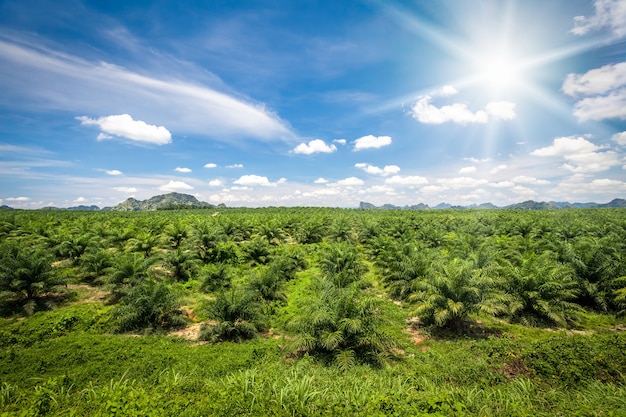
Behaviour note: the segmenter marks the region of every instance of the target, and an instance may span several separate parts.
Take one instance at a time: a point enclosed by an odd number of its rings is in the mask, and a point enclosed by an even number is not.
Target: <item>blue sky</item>
[[[192,194],[204,201],[231,206],[311,206],[356,207],[361,200],[377,204],[466,204],[490,202],[501,206],[526,200],[604,202],[626,195],[626,0],[583,0],[285,1],[55,1],[8,0],[0,2],[0,203],[19,208],[86,205],[112,206],[130,197],[142,199],[172,191]]]

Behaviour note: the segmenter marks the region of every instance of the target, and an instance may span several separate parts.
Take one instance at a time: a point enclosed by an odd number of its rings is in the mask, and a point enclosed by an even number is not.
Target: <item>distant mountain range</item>
[[[106,207],[102,209],[95,205],[88,206],[82,205],[67,208],[49,207],[45,207],[40,210],[59,210],[82,211],[149,211],[175,209],[201,209],[205,208],[226,207],[223,205],[215,206],[205,202],[199,201],[195,196],[173,192],[172,193],[155,196],[149,199],[141,201],[133,198],[129,198],[123,202],[113,207]],[[1,209],[12,209],[11,207],[3,205]]]
[[[441,203],[431,208],[426,204],[422,203],[415,205],[397,206],[390,204],[385,204],[381,206],[376,206],[370,203],[362,202],[359,204],[359,208],[365,210],[419,210],[442,209],[499,209],[522,210],[551,210],[571,208],[626,208],[626,199],[615,199],[608,203],[602,204],[592,202],[588,203],[552,202],[537,202],[530,200],[520,203],[500,207],[490,203],[485,203],[478,205],[474,204],[466,206],[454,206],[447,203]]]
[[[441,203],[433,207],[423,203],[414,205],[398,206],[390,204],[379,206],[366,202],[360,202],[359,208],[365,210],[421,210],[444,209],[501,209],[524,210],[552,210],[570,208],[626,208],[626,199],[617,198],[608,203],[602,204],[592,202],[588,203],[550,202],[537,202],[530,200],[520,203],[500,207],[490,203],[476,204],[465,206],[456,206],[446,203]],[[152,211],[157,210],[180,209],[225,208],[223,204],[216,206],[199,200],[191,195],[172,192],[168,194],[160,195],[142,201],[130,198],[113,207],[106,207],[101,209],[96,205],[86,206],[82,205],[68,208],[46,207],[40,210],[103,211]],[[13,209],[8,206],[2,205],[0,209]]]

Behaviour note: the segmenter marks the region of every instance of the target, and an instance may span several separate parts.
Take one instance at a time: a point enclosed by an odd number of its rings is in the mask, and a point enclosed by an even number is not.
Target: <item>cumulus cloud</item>
[[[626,36],[626,2],[623,0],[594,0],[594,14],[588,17],[584,16],[578,16],[574,17],[574,27],[570,32],[576,35],[584,35],[591,31],[607,29],[611,32],[611,38],[616,39]]]
[[[493,168],[488,172],[491,174],[495,174],[501,171],[506,169],[508,165],[502,164]]]
[[[389,136],[378,136],[369,135],[356,139],[354,142],[354,151],[358,151],[366,149],[374,149],[379,148],[390,145],[392,142],[392,138]]]
[[[214,187],[220,187],[224,185],[224,184],[221,180],[217,179],[215,179],[210,181],[209,181],[208,185]]]
[[[500,181],[502,182],[490,183],[488,185],[495,188],[510,188],[515,186],[515,183],[511,181]]]
[[[626,131],[618,133],[617,133],[612,136],[612,140],[613,140],[618,144],[622,146],[626,146]]]
[[[160,145],[171,143],[171,133],[163,126],[150,125],[143,121],[139,120],[134,120],[129,114],[121,114],[102,117],[95,119],[90,118],[86,116],[80,116],[76,119],[81,121],[81,125],[96,125],[105,133],[132,140],[132,141],[145,142]],[[99,135],[98,139],[107,139],[111,136],[105,137]]]
[[[385,183],[388,184],[406,186],[413,186],[422,185],[428,183],[428,181],[425,177],[417,176],[407,176],[403,177],[398,175],[392,177],[385,180]]]
[[[166,184],[160,186],[158,190],[164,191],[173,192],[185,190],[192,190],[193,188],[192,186],[184,182],[180,181],[175,181],[171,180]]]
[[[113,190],[124,193],[134,193],[138,191],[137,188],[133,187],[113,187]]]
[[[336,146],[332,144],[328,146],[322,139],[314,139],[306,143],[302,143],[297,146],[292,151],[293,153],[300,154],[304,154],[308,155],[316,153],[331,153],[337,150]]]
[[[21,196],[19,197],[10,197],[6,198],[6,201],[19,202],[23,202],[30,201],[30,199],[29,197]]]
[[[366,192],[377,193],[381,193],[392,194],[396,191],[391,187],[390,187],[382,185],[377,185],[367,188]]]
[[[357,163],[354,167],[364,170],[367,174],[387,176],[389,175],[396,174],[400,171],[400,167],[393,165],[388,165],[382,168],[365,163]]]
[[[313,182],[316,184],[324,184],[328,183],[328,180],[325,179],[321,177],[317,179]]]
[[[176,172],[185,173],[189,173],[193,171],[189,168],[183,167],[176,167],[175,170]]]
[[[491,161],[491,158],[484,158],[480,159],[473,157],[467,157],[462,159],[471,162],[475,164],[483,163]]]
[[[478,179],[467,177],[458,177],[454,178],[447,178],[439,179],[437,182],[441,184],[447,188],[455,189],[466,188],[474,188],[488,183],[488,181],[483,179]]]
[[[335,143],[337,143],[341,145],[346,145],[346,139],[336,139],[332,141]]]
[[[86,202],[87,200],[86,198],[81,196],[81,197],[76,198],[73,202],[78,204]]]
[[[594,144],[582,137],[563,137],[554,139],[552,145],[532,151],[530,155],[542,157],[560,157],[567,161],[562,167],[575,173],[598,172],[607,170],[611,167],[620,164],[619,155],[613,151],[606,151],[598,152],[605,148]]]
[[[264,176],[252,175],[243,175],[238,179],[232,182],[235,184],[243,186],[271,186],[273,187],[286,181],[285,177],[280,179],[274,183],[270,182],[268,178]]]
[[[236,164],[227,165],[226,168],[231,169],[239,169],[244,167],[243,164],[238,163]]]
[[[204,168],[210,169],[218,167],[217,166],[217,164],[213,163],[206,163],[204,166]]]
[[[608,65],[588,71],[584,74],[568,74],[561,89],[570,96],[581,98],[575,103],[573,113],[580,121],[593,120],[598,121],[608,119],[626,119],[626,62]]]
[[[516,183],[529,184],[542,185],[546,185],[550,183],[549,181],[545,180],[538,179],[534,177],[524,176],[517,176],[512,179],[512,181]]]
[[[488,122],[491,117],[495,119],[506,120],[513,120],[516,116],[514,109],[515,103],[504,101],[491,102],[486,105],[484,109],[472,112],[465,103],[455,103],[438,107],[431,104],[432,96],[428,95],[420,96],[409,112],[413,118],[424,124],[441,124],[449,122],[465,125],[474,123],[483,124]]]
[[[459,174],[465,174],[472,173],[476,172],[477,168],[474,166],[467,166],[469,167],[464,167],[459,170]]]
[[[364,185],[364,181],[356,177],[351,177],[338,181],[333,185],[350,187],[355,186],[360,186]]]
[[[120,171],[115,169],[111,170],[105,170],[106,175],[117,176],[124,174]]]

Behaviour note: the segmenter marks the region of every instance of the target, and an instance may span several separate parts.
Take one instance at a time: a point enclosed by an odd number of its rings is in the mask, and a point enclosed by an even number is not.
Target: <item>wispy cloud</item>
[[[594,0],[594,6],[595,10],[593,16],[576,16],[574,19],[574,27],[571,32],[577,35],[584,35],[591,31],[603,29],[608,29],[611,33],[611,39],[617,39],[626,36],[626,6],[623,0]]]
[[[386,176],[396,174],[400,171],[400,167],[396,165],[388,165],[382,168],[372,165],[365,163],[357,163],[354,167],[361,169],[369,174]]]
[[[185,173],[190,173],[193,171],[189,168],[183,167],[176,167],[175,170],[176,172]]]
[[[95,62],[29,42],[26,38],[5,38],[0,40],[0,64],[4,68],[0,83],[5,99],[12,100],[15,106],[52,108],[75,112],[98,114],[112,114],[122,108],[142,120],[149,120],[165,125],[177,133],[209,134],[214,138],[229,137],[247,137],[266,140],[291,139],[295,136],[288,125],[272,112],[260,104],[219,91],[212,87],[175,78],[135,72],[108,62]]]

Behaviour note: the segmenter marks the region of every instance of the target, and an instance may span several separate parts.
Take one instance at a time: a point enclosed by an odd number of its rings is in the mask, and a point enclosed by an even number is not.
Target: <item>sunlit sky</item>
[[[465,205],[489,202],[501,206],[531,199],[537,201],[603,202],[626,197],[626,0],[594,0],[270,1],[58,1],[8,0],[0,2],[0,204],[18,208],[88,205],[112,206],[130,197],[142,199],[174,191],[195,195],[199,200],[230,206],[312,206],[355,207],[362,201],[402,205],[447,203]]]

